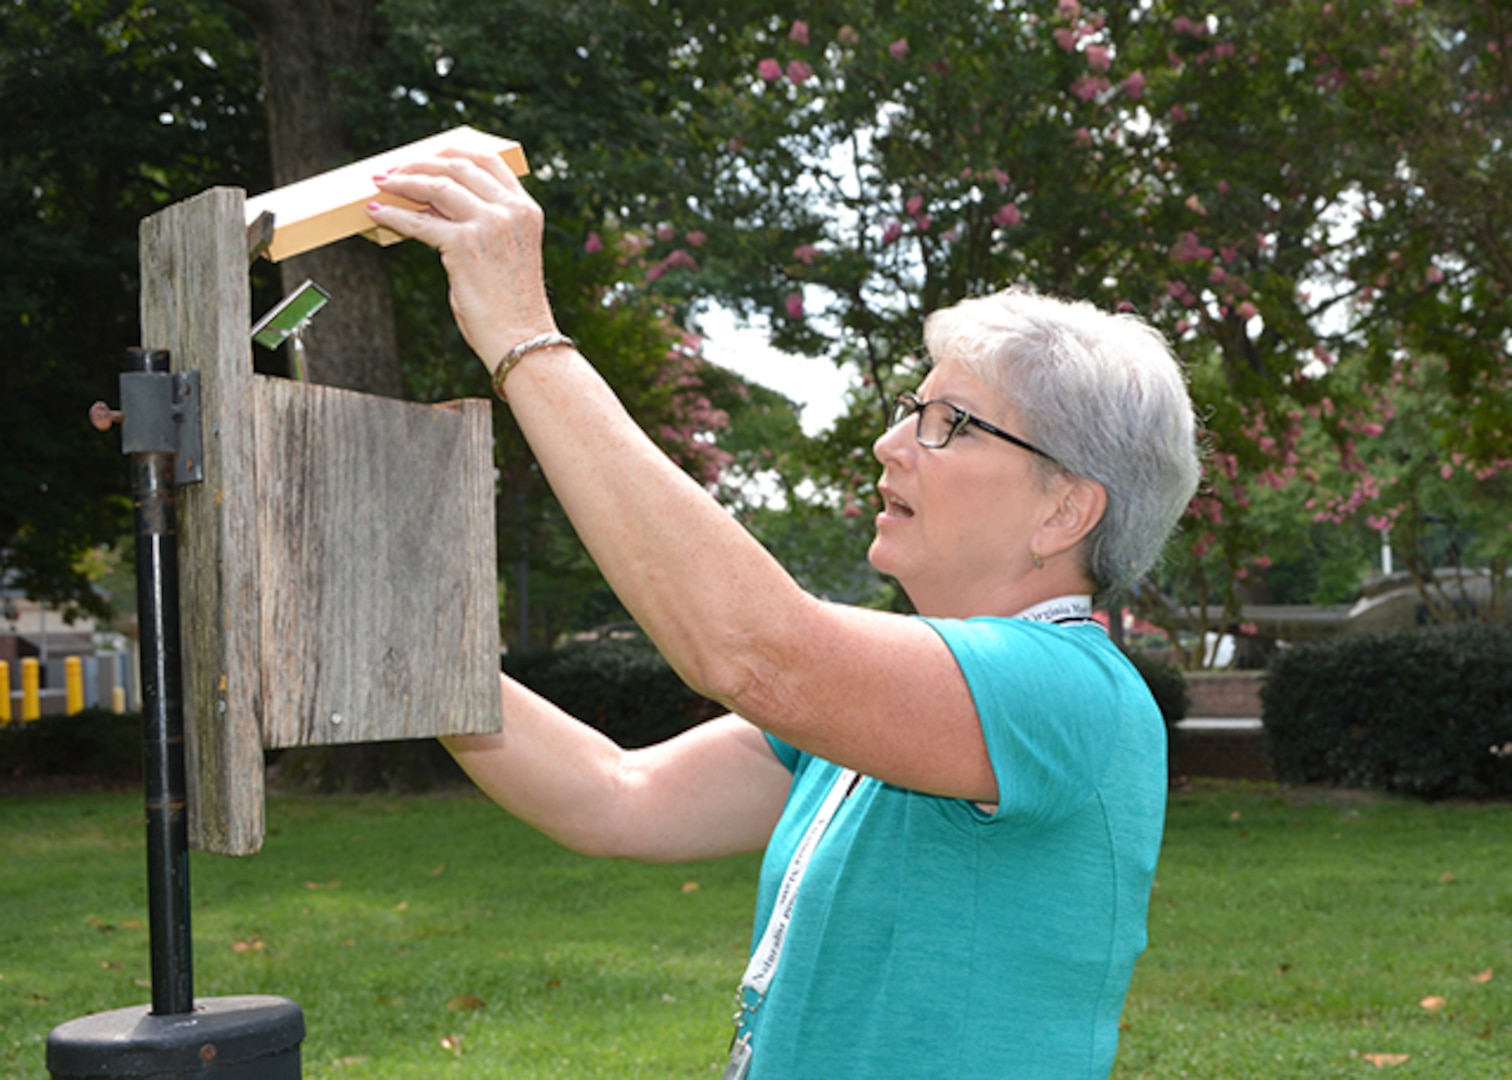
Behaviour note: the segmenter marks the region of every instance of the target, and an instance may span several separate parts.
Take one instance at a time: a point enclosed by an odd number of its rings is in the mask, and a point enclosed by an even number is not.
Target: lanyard
[[[858,775],[853,769],[842,769],[795,850],[783,878],[764,932],[754,951],[741,983],[741,992],[752,991],[760,998],[767,992],[781,957],[788,930],[792,920],[798,890],[819,841],[844,800],[851,791]],[[755,1006],[743,1006],[743,1011],[754,1011]]]
[[[1033,621],[1059,623],[1092,621],[1093,608],[1091,597],[1086,595],[1068,595],[1050,599],[1036,604],[1013,617]]]

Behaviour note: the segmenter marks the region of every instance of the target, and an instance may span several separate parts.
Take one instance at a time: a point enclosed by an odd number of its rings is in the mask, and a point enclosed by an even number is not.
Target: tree
[[[12,571],[28,594],[73,612],[105,613],[106,600],[92,585],[85,558],[92,549],[113,544],[131,527],[119,444],[88,427],[87,410],[94,399],[113,397],[123,349],[136,342],[137,225],[141,217],[213,183],[263,185],[262,118],[244,26],[215,5],[191,0],[164,10],[128,0],[81,0],[75,3],[9,3],[0,10],[0,239],[9,255],[0,271],[0,322],[12,357],[0,366],[0,441],[0,571]]]
[[[1443,374],[1410,403],[1431,417],[1436,446],[1485,475],[1508,457],[1507,175],[1507,16],[1500,6],[1460,3],[1216,0],[1196,9],[1173,3],[916,3],[795,5],[719,39],[731,52],[697,71],[706,88],[687,138],[723,131],[726,147],[676,200],[678,226],[708,232],[703,288],[774,323],[778,343],[861,367],[869,391],[833,441],[827,477],[840,490],[871,474],[863,449],[892,391],[918,377],[921,314],[966,294],[1019,281],[1144,314],[1169,334],[1190,370],[1210,449],[1208,479],[1173,550],[1173,562],[1191,571],[1154,580],[1181,591],[1155,604],[1220,602],[1228,612],[1213,629],[1237,629],[1242,602],[1263,595],[1268,562],[1315,556],[1296,539],[1316,534],[1318,503],[1351,500],[1379,520],[1383,445],[1358,438],[1383,388],[1415,361]],[[1368,545],[1327,544],[1365,573]]]

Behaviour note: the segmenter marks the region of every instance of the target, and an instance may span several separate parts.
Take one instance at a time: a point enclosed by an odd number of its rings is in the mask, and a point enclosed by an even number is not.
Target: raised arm
[[[825,603],[805,593],[752,536],[650,441],[588,361],[569,347],[534,352],[512,370],[505,385],[515,417],[589,551],[628,609],[689,684],[793,745],[899,785],[939,794],[993,802],[998,794],[970,693],[944,642],[919,620]],[[372,205],[375,222],[438,247],[449,274],[453,310],[468,341],[490,369],[516,344],[557,330],[541,277],[542,212],[511,173],[495,160],[458,154],[381,177],[380,187],[429,206],[427,213]]]

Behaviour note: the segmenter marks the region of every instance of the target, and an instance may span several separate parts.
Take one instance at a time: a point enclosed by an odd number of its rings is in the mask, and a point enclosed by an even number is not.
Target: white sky
[[[846,373],[825,359],[785,354],[771,347],[764,327],[740,325],[732,312],[722,308],[714,308],[699,314],[697,323],[705,338],[704,355],[709,361],[734,371],[749,380],[775,390],[803,406],[800,425],[807,434],[813,435],[829,427],[844,410],[844,394],[851,381]]]

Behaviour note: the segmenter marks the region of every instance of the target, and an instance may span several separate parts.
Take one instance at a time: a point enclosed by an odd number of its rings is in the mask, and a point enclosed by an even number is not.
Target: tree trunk
[[[336,104],[335,76],[344,69],[365,67],[376,44],[376,0],[233,0],[251,19],[258,39],[266,98],[274,185],[282,186],[351,162],[361,156],[342,123]],[[289,259],[279,265],[285,294],[310,278],[332,295],[330,303],[316,316],[304,336],[310,381],[395,397],[403,396],[391,279],[380,248],[364,239],[354,238]]]

